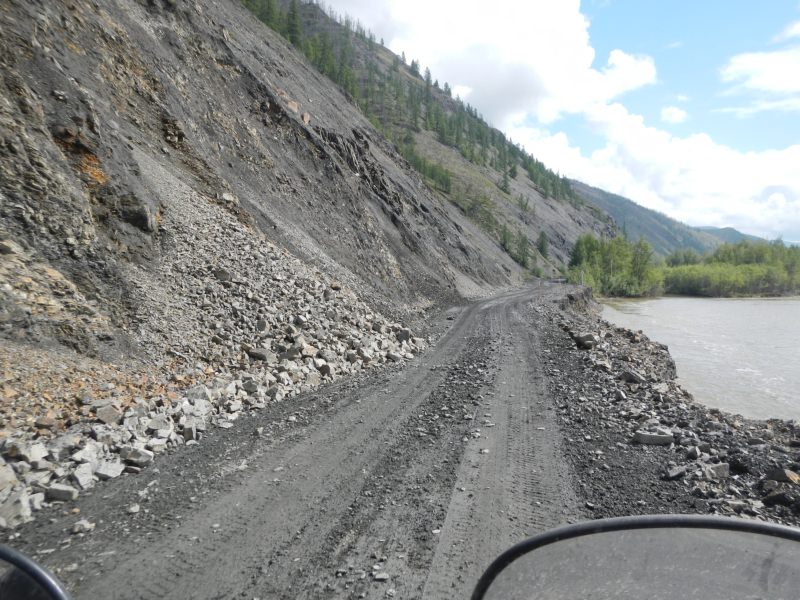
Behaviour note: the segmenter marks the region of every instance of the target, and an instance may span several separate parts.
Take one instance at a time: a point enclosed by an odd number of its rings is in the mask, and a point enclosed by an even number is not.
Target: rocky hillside
[[[18,246],[21,263],[9,273],[3,306],[4,335],[19,341],[59,340],[84,353],[128,355],[141,346],[136,334],[147,309],[161,314],[173,307],[181,314],[204,286],[191,276],[210,271],[238,247],[227,231],[207,231],[205,218],[223,227],[237,223],[248,251],[237,258],[257,266],[267,239],[391,311],[413,308],[512,282],[522,273],[503,252],[453,207],[437,198],[341,93],[294,51],[235,2],[80,2],[37,5],[21,2],[5,3],[0,11],[2,76],[0,115],[2,167],[2,236]],[[185,270],[171,274],[167,268],[183,250]],[[196,242],[182,249],[177,226]],[[179,287],[169,299],[161,297],[169,287]]]
[[[581,198],[572,188],[568,179],[552,171],[542,162],[529,154],[484,119],[477,109],[456,96],[446,82],[440,82],[427,70],[423,73],[418,62],[411,57],[395,55],[352,17],[325,10],[318,2],[291,2],[287,0],[241,0],[262,20],[281,33],[315,65],[342,89],[385,137],[391,141],[402,155],[427,181],[437,196],[453,205],[516,261],[538,273],[553,274],[568,261],[572,246],[579,235],[588,231],[605,235],[613,234],[613,224],[604,212]]]

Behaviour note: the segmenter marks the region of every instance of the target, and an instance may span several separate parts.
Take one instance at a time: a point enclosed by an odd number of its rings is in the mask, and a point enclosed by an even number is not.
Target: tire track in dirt
[[[470,308],[431,353],[392,380],[390,387],[375,386],[360,391],[356,400],[293,444],[272,449],[244,482],[181,522],[173,533],[151,544],[147,551],[125,557],[105,576],[78,590],[80,597],[151,598],[157,597],[218,598],[247,597],[244,590],[259,586],[267,597],[296,597],[305,579],[300,572],[310,549],[314,549],[364,485],[366,474],[374,469],[383,449],[396,436],[398,427],[444,376],[444,372],[428,369],[430,363],[445,362],[458,354],[465,343],[463,330],[474,308]]]
[[[534,534],[577,518],[581,513],[560,448],[561,437],[552,400],[548,397],[535,329],[532,322],[536,312],[525,301],[507,303],[492,315],[492,334],[502,340],[498,371],[493,391],[479,409],[473,441],[468,445],[458,473],[456,488],[467,493],[453,495],[439,545],[424,589],[423,598],[469,597],[477,578],[495,557],[512,545]]]
[[[297,597],[318,598],[324,593],[328,596],[354,598],[384,598],[388,594],[403,598],[419,598],[438,539],[435,532],[442,527],[453,488],[456,468],[463,452],[464,439],[471,422],[464,419],[465,415],[471,416],[481,396],[480,391],[492,378],[487,362],[493,349],[481,334],[470,336],[466,347],[456,361],[447,368],[447,375],[402,427],[366,480],[364,487],[314,555],[309,558],[305,579],[308,583]],[[385,582],[376,576],[385,573]]]

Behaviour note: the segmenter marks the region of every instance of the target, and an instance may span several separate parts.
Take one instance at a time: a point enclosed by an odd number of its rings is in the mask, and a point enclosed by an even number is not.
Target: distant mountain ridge
[[[665,256],[679,249],[689,248],[701,253],[712,250],[723,243],[736,243],[743,240],[754,241],[766,241],[761,238],[743,233],[731,227],[692,227],[654,210],[643,207],[629,199],[588,185],[573,179],[572,186],[581,198],[603,210],[611,216],[619,228],[631,239],[643,237],[651,244],[657,254]]]
[[[766,241],[762,238],[741,232],[731,227],[725,227],[721,228],[709,226],[694,227],[703,232],[709,233],[727,243],[737,243],[741,241],[754,241],[759,242],[761,241]]]

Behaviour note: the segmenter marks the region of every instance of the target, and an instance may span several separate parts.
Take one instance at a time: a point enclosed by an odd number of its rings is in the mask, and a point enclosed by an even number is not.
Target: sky
[[[691,225],[728,226],[766,238],[800,242],[800,1],[796,0],[583,0],[495,0],[491,2],[467,0],[333,0],[332,7],[361,21],[390,49],[431,69],[434,78],[449,85],[493,124],[555,171],[629,198]]]

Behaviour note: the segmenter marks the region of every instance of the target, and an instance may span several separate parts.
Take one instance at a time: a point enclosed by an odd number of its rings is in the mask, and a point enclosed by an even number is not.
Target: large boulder
[[[674,437],[671,432],[662,431],[652,432],[639,430],[634,433],[633,442],[645,445],[668,445],[674,442]]]
[[[18,482],[17,477],[13,469],[10,465],[0,465],[0,494],[8,488],[14,487]]]
[[[27,489],[23,487],[19,490],[12,492],[9,496],[0,506],[0,528],[4,527],[13,528],[32,520],[32,513],[29,496]]]
[[[268,348],[254,348],[247,351],[247,353],[250,357],[252,359],[265,362],[269,364],[273,364],[277,362],[277,355]]]
[[[599,344],[600,340],[596,334],[590,333],[580,333],[575,335],[574,339],[578,348],[583,349],[590,349],[594,348]]]
[[[120,449],[120,456],[127,462],[132,465],[139,467],[145,466],[153,461],[154,457],[154,453],[146,449],[128,446]]]
[[[77,499],[79,493],[77,489],[66,484],[56,483],[49,486],[45,491],[45,496],[47,500],[54,501],[71,501]]]

